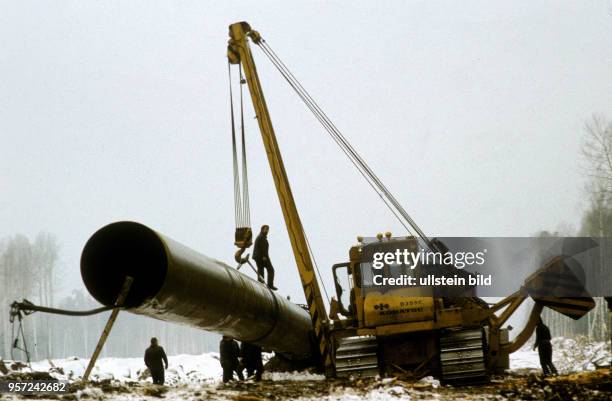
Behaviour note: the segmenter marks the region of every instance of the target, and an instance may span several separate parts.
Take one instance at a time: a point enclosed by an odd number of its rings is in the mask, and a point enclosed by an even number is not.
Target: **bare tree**
[[[587,185],[587,191],[590,196],[590,208],[584,216],[582,230],[583,234],[600,238],[600,273],[603,277],[607,274],[605,267],[609,256],[606,238],[612,234],[612,226],[611,221],[612,211],[612,122],[600,115],[594,115],[584,124],[584,137],[581,149],[582,163],[583,170],[589,179]],[[606,324],[607,310],[602,299],[598,299],[596,309],[588,315],[588,337],[606,338]]]
[[[33,253],[37,275],[39,304],[47,306],[53,306],[54,290],[54,280],[58,259],[59,247],[58,242],[55,236],[49,233],[41,232],[37,236],[33,245]],[[52,354],[52,341],[51,339],[52,333],[50,329],[50,321],[51,317],[47,315],[41,315],[38,320],[41,326],[41,331],[45,333],[45,347],[46,357],[50,358]]]
[[[29,297],[33,292],[33,288],[32,277],[34,276],[33,259],[31,244],[27,237],[20,235],[14,235],[16,236],[6,239],[4,250],[0,258],[0,265],[2,280],[2,290],[0,293],[0,301],[3,306],[3,312],[0,316],[0,326],[3,336],[3,342],[2,353],[10,356],[12,327],[9,323],[7,309],[4,309],[14,300]],[[36,341],[35,337],[35,333],[27,333]]]
[[[581,149],[584,173],[589,177],[589,192],[594,195],[594,198],[607,202],[612,192],[612,123],[600,115],[593,115],[585,124],[584,128],[585,134]]]

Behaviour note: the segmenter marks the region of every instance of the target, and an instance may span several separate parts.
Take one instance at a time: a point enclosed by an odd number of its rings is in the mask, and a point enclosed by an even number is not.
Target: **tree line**
[[[540,235],[545,236],[583,236],[596,238],[599,244],[596,263],[589,267],[594,271],[585,272],[593,279],[602,278],[607,279],[611,276],[612,238],[612,122],[602,115],[594,115],[585,122],[580,154],[580,162],[579,167],[586,178],[585,192],[586,206],[579,229],[575,230],[568,228],[552,232],[543,231]],[[581,334],[592,340],[605,340],[610,339],[607,302],[599,296],[596,300],[596,307],[583,318],[577,321],[561,315],[546,308],[543,315],[554,336],[574,337]]]
[[[12,301],[26,299],[38,305],[70,310],[86,310],[101,307],[88,293],[75,289],[70,295],[59,298],[56,284],[59,278],[59,246],[55,235],[41,232],[33,241],[22,235],[15,235],[0,242],[0,359],[10,359],[27,360],[23,350],[27,346],[32,361],[71,357],[90,358],[110,313],[106,312],[86,317],[77,317],[47,314],[38,312],[24,317],[23,324],[25,342],[19,335],[19,322],[10,323],[9,318],[9,307]],[[200,330],[121,312],[102,351],[101,357],[141,357],[152,336],[156,336],[169,354],[197,354],[218,350],[219,336]]]

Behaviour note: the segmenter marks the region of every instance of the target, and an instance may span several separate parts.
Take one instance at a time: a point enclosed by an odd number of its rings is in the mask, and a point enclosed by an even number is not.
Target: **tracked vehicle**
[[[473,285],[457,286],[453,293],[442,293],[434,285],[387,286],[376,284],[373,257],[376,253],[396,250],[442,252],[447,250],[443,242],[427,237],[387,188],[260,35],[244,21],[229,26],[228,60],[231,86],[232,68],[238,67],[238,85],[247,85],[266,153],[306,301],[305,308],[300,308],[232,266],[207,257],[137,223],[119,222],[100,229],[86,244],[81,261],[82,277],[90,293],[103,304],[112,306],[128,276],[134,280],[125,302],[126,310],[162,320],[185,324],[261,345],[297,363],[319,366],[328,376],[411,375],[415,377],[432,374],[449,383],[472,383],[486,381],[489,375],[508,368],[509,354],[520,348],[531,336],[544,306],[578,320],[594,307],[594,301],[568,267],[564,255],[552,257],[527,278],[518,290],[495,304],[489,304],[477,296]],[[400,238],[381,234],[369,239],[358,238],[357,245],[347,238],[348,259],[331,267],[336,293],[327,308],[323,300],[315,266],[289,182],[251,50],[252,43],[261,49],[408,232]],[[242,128],[242,186],[239,180],[237,128],[245,125],[235,123],[232,99],[232,116],[236,210],[235,259],[239,267],[249,263],[247,252],[252,243],[246,177],[245,133]],[[383,267],[389,277],[395,274],[415,277],[435,271],[461,276],[470,274],[447,264],[442,266],[423,264],[414,270],[400,265]],[[509,318],[529,296],[535,301],[525,326],[511,342],[506,324]],[[560,283],[572,287],[571,293],[549,291]]]

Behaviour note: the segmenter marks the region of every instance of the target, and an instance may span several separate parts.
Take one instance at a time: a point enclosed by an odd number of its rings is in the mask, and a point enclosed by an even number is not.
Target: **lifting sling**
[[[236,229],[235,234],[235,245],[239,248],[235,253],[234,257],[239,266],[248,262],[249,255],[242,256],[246,249],[252,245],[252,230],[250,226],[250,212],[248,182],[245,133],[244,120],[243,94],[242,87],[245,81],[242,75],[242,68],[239,66],[240,106],[241,153],[241,174],[239,168],[237,143],[236,134],[236,125],[234,111],[234,105],[232,83],[231,64],[228,63],[228,69],[230,100],[231,131],[232,139],[233,172],[234,186],[235,218]],[[242,188],[241,185],[241,179],[240,175],[242,175]]]

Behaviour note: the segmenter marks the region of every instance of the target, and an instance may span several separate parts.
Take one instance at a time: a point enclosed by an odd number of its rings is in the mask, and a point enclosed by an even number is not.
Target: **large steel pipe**
[[[308,358],[311,352],[310,343],[311,322],[308,312],[273,292],[264,285],[221,262],[198,253],[141,224],[133,222],[116,222],[101,228],[87,242],[81,255],[81,272],[84,283],[91,295],[102,304],[111,305],[115,302],[126,276],[132,276],[134,280],[125,304],[128,311],[166,321],[184,324],[257,344],[294,358]]]

